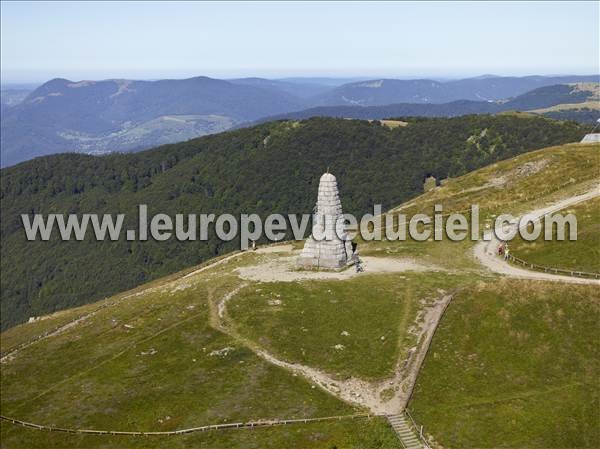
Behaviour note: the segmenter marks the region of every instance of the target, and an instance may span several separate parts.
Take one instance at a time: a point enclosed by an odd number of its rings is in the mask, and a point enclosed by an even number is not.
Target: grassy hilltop
[[[597,286],[577,286],[514,280],[504,280],[474,285],[461,292],[453,301],[438,330],[420,376],[410,406],[417,421],[425,425],[429,433],[445,447],[478,448],[594,448],[600,436],[598,421],[599,394],[597,380],[600,370],[600,354],[596,343],[598,323],[600,319],[600,297]]]
[[[550,241],[539,240],[528,242],[520,238],[515,240],[511,246],[514,255],[538,265],[588,272],[600,272],[600,200],[597,198],[561,211],[562,214],[573,214],[577,219],[577,240],[573,241],[568,240],[560,241],[554,239]],[[552,234],[556,237],[556,228]]]
[[[101,299],[232,250],[237,246],[237,242],[223,243],[211,232],[209,242],[149,241],[126,241],[124,234],[119,242],[96,242],[89,233],[84,242],[60,242],[56,232],[50,241],[26,242],[20,214],[77,213],[126,214],[124,229],[136,229],[139,204],[147,204],[150,217],[159,212],[173,216],[179,213],[257,213],[264,216],[271,213],[306,213],[313,209],[319,176],[329,167],[338,177],[345,212],[363,214],[378,202],[386,209],[422,193],[424,178],[431,174],[440,179],[459,176],[482,166],[542,147],[580,140],[586,130],[580,125],[537,118],[467,116],[453,119],[413,119],[407,126],[392,128],[376,122],[319,118],[298,122],[277,122],[205,137],[134,154],[116,154],[104,157],[69,154],[43,157],[1,171],[1,232],[2,330],[35,316]]]
[[[359,242],[367,272],[341,279],[281,280],[263,283],[249,275],[267,276],[293,258],[299,244],[232,255],[199,271],[196,266],[99,302],[61,311],[35,322],[16,326],[2,333],[2,353],[25,346],[2,365],[2,414],[42,424],[67,427],[124,430],[171,430],[206,424],[272,418],[313,417],[364,412],[370,388],[376,388],[374,399],[384,408],[407,386],[387,387],[422,343],[419,331],[435,302],[450,294],[453,298],[439,324],[421,370],[409,406],[428,437],[444,448],[593,448],[599,437],[597,383],[600,357],[594,335],[600,315],[598,286],[502,278],[484,269],[473,257],[473,242]],[[598,181],[600,146],[572,144],[543,149],[501,161],[448,182],[394,209],[406,213],[431,212],[433,204],[443,204],[445,212],[462,210],[474,201],[482,207],[482,228],[500,212],[521,213],[591,189]],[[95,447],[209,447],[213,448],[284,447],[291,449],[372,448],[390,449],[402,446],[382,417],[248,430],[221,431],[168,437],[80,436],[29,430],[1,423],[6,447],[48,448]],[[354,382],[364,382],[363,396],[350,402],[299,372],[269,363],[260,354],[264,351],[283,362],[314,369],[342,387],[355,388]],[[585,239],[597,239],[595,222],[583,218],[579,229]],[[412,264],[408,271],[377,272],[376,265],[404,262]],[[54,336],[27,346],[36,336],[77,320],[81,320]],[[567,249],[568,261],[587,264],[588,255]]]

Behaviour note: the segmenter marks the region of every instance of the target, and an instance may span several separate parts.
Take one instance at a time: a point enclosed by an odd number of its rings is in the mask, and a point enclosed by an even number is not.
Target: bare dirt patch
[[[290,282],[308,280],[343,280],[375,273],[386,273],[416,271],[440,271],[443,269],[430,265],[426,265],[407,258],[361,257],[364,272],[357,273],[353,265],[341,271],[334,271],[300,270],[296,268],[296,261],[297,255],[290,255],[290,250],[287,256],[267,260],[257,265],[241,267],[236,270],[241,279],[263,282]]]

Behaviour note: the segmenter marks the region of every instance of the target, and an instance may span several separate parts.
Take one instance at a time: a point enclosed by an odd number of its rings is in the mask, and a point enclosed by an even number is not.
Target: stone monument
[[[600,119],[598,119],[596,124],[590,133],[586,134],[583,138],[580,143],[584,144],[591,143],[600,143],[600,133],[595,131],[597,130],[597,129],[600,125]]]
[[[303,268],[338,269],[352,263],[352,246],[341,220],[336,230],[337,219],[343,212],[338,190],[336,177],[328,172],[321,176],[318,191],[318,197],[313,216],[312,234],[307,240],[301,254],[298,259],[298,266]]]

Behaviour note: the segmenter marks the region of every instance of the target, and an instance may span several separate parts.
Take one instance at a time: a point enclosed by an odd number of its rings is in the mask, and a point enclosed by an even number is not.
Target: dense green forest
[[[122,231],[122,240],[97,242],[89,232],[85,241],[60,242],[55,231],[50,241],[26,242],[20,214],[49,213],[126,213],[123,229],[136,228],[138,204],[148,204],[149,214],[225,213],[305,213],[311,211],[315,201],[318,179],[327,167],[337,176],[345,212],[363,214],[379,202],[384,208],[396,205],[422,192],[424,178],[431,174],[438,178],[455,177],[487,164],[535,149],[580,140],[588,128],[574,123],[512,116],[465,116],[450,119],[408,119],[408,126],[391,129],[378,122],[317,118],[299,122],[272,122],[253,127],[200,138],[134,154],[117,154],[101,157],[73,154],[64,154],[38,158],[1,171],[1,302],[2,330],[24,321],[29,317],[93,301],[235,249],[237,242],[222,243],[212,234],[208,242],[153,241],[126,241]]]

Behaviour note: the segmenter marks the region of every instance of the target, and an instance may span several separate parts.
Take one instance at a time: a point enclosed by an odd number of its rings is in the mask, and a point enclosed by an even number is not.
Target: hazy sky
[[[318,3],[232,2],[225,3],[159,2],[1,2],[1,70],[3,82],[43,81],[56,76],[72,79],[182,77],[200,75],[219,77],[255,76],[273,77],[296,76],[371,76],[375,77],[460,76],[485,74],[589,74],[599,72],[599,2],[441,2],[437,3],[343,2]]]

